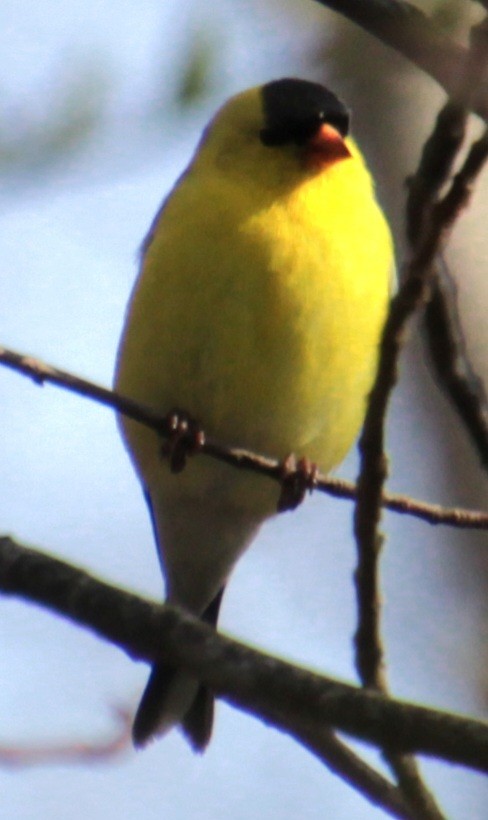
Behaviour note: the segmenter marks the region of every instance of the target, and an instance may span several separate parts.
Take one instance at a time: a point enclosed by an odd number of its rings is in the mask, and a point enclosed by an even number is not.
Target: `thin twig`
[[[60,763],[64,764],[85,762],[90,763],[111,759],[117,755],[126,751],[131,747],[131,714],[124,708],[114,708],[113,712],[118,724],[117,732],[110,739],[92,741],[43,744],[35,746],[26,744],[22,746],[17,744],[0,745],[0,765],[15,768],[22,768],[43,764]]]
[[[482,382],[475,374],[469,360],[458,310],[456,289],[444,260],[438,257],[435,268],[430,297],[423,316],[425,336],[437,379],[456,409],[478,453],[483,466],[488,469],[488,403]],[[426,142],[417,173],[408,181],[409,193],[407,204],[407,237],[414,247],[425,226],[425,219],[451,173],[455,158],[465,138],[468,106],[467,102],[477,86],[476,79],[485,70],[488,57],[488,43],[487,20],[472,29],[470,61],[456,99],[448,101],[438,116],[432,134]],[[475,150],[475,157],[484,153],[484,136]],[[472,181],[463,177],[468,188]]]
[[[393,300],[382,338],[377,378],[370,397],[364,426],[360,441],[361,469],[358,481],[358,499],[355,518],[356,536],[363,562],[358,571],[358,587],[360,618],[360,626],[356,637],[358,670],[365,685],[382,687],[383,683],[380,642],[377,623],[379,592],[376,572],[377,558],[381,545],[378,529],[381,511],[381,499],[387,472],[387,464],[385,456],[384,423],[391,394],[397,380],[398,359],[404,342],[406,324],[415,311],[427,301],[433,266],[438,255],[442,251],[455,220],[468,202],[474,180],[479,173],[488,155],[488,140],[484,137],[473,144],[461,169],[455,177],[445,197],[431,206],[427,224],[422,231],[412,257],[404,272],[403,283]]]
[[[66,371],[58,369],[35,358],[0,346],[0,364],[31,379],[38,385],[49,383],[73,393],[95,401],[153,429],[163,437],[169,436],[167,417],[149,407]],[[488,530],[488,512],[474,511],[458,508],[447,508],[413,499],[406,495],[383,493],[382,505],[389,510],[414,517],[434,525],[446,525],[462,529]],[[238,447],[229,447],[205,436],[201,452],[211,457],[238,468],[256,472],[278,482],[282,480],[282,462]],[[319,475],[315,489],[340,499],[355,500],[357,493],[355,484],[341,479]]]
[[[86,572],[51,556],[23,547],[6,536],[0,539],[0,588],[4,593],[34,602],[89,629],[134,657],[149,662],[160,659],[187,670],[232,704],[286,730],[276,712],[285,713],[309,734],[311,725],[327,725],[379,747],[428,755],[488,773],[488,725],[483,722],[408,703],[315,674],[231,640],[184,611],[168,605],[158,606],[94,578]]]
[[[488,470],[488,401],[482,382],[474,372],[468,357],[457,305],[457,292],[444,260],[439,257],[435,266],[431,296],[424,315],[426,339],[438,380],[457,411],[479,455],[482,465]],[[446,183],[465,135],[468,109],[482,78],[486,77],[488,62],[488,17],[470,29],[470,48],[464,72],[460,74],[458,91],[452,100],[448,101],[440,113],[432,134],[425,146],[417,174],[409,181],[409,195],[407,205],[407,237],[414,248],[424,228],[424,223],[429,210],[438,207],[450,208],[449,196],[437,206],[436,201],[442,186]],[[461,209],[469,199],[473,183],[486,161],[488,152],[488,130],[473,143],[462,168],[454,178],[450,193],[451,199],[457,200]]]
[[[433,504],[429,504],[403,495],[384,492],[382,496],[382,505],[385,509],[415,517],[433,525],[442,524],[463,529],[486,529],[488,521],[488,513],[475,511],[471,511],[460,508],[448,508]],[[346,499],[353,500],[357,499],[357,489],[355,483],[337,478],[321,478],[317,489],[321,489],[331,496]]]
[[[483,384],[472,368],[467,354],[464,336],[458,314],[456,292],[451,278],[443,262],[439,260],[436,269],[436,275],[431,298],[425,312],[425,326],[428,345],[439,383],[443,388],[457,411],[485,469],[488,469],[488,401]],[[474,142],[461,169],[454,179],[451,191],[451,197],[458,200],[462,206],[470,198],[474,181],[488,158],[488,129],[480,139]]]
[[[421,165],[410,184],[409,201],[407,205],[407,233],[412,243],[417,240],[426,213],[448,176],[464,135],[468,109],[474,111],[488,122],[488,80],[486,74],[488,51],[488,23],[486,19],[471,28],[469,50],[448,39],[422,10],[404,0],[316,0],[338,12],[403,55],[436,80],[451,97],[439,116],[437,126],[425,147]],[[432,297],[426,308],[424,318],[427,341],[438,381],[452,403],[477,451],[484,469],[488,469],[488,400],[481,381],[476,375],[466,355],[464,338],[458,318],[455,297],[444,267],[444,277],[435,277],[432,282]],[[481,5],[488,7],[488,3],[480,1]]]
[[[425,228],[425,221],[442,188],[448,179],[459,151],[465,138],[468,112],[465,107],[456,102],[449,100],[438,114],[433,130],[423,148],[418,168],[415,174],[407,180],[408,194],[406,206],[406,226],[407,238],[414,247]]]
[[[430,222],[406,270],[403,283],[392,303],[382,339],[377,380],[370,397],[365,423],[360,441],[362,462],[358,485],[358,501],[355,518],[356,537],[365,561],[359,568],[357,582],[359,600],[360,624],[356,638],[358,671],[366,685],[382,686],[381,655],[377,621],[379,593],[376,572],[376,557],[381,546],[378,530],[383,489],[387,471],[384,449],[384,421],[391,393],[397,379],[397,362],[403,344],[406,323],[413,313],[428,298],[430,273],[437,254],[441,251],[453,222],[468,198],[468,188],[455,180],[445,198],[432,209]]]
[[[475,82],[486,65],[488,51],[485,47],[485,25],[481,24],[471,40],[471,49],[466,58],[454,99],[447,104],[439,116],[432,136],[424,149],[418,174],[410,184],[409,221],[409,235],[413,245],[412,258],[404,273],[404,282],[392,303],[382,340],[377,378],[368,403],[366,418],[359,445],[361,460],[354,524],[358,553],[356,580],[358,608],[358,623],[355,639],[357,669],[363,685],[384,693],[388,692],[380,624],[381,598],[378,560],[383,540],[379,527],[381,515],[381,499],[388,470],[385,448],[385,421],[390,397],[397,380],[398,361],[404,339],[407,322],[415,311],[427,302],[436,259],[444,246],[454,222],[469,200],[473,182],[486,161],[488,150],[484,137],[473,144],[461,169],[454,178],[446,195],[439,199],[439,192],[447,179],[464,138],[468,104],[474,96]],[[384,755],[395,773],[403,794],[420,818],[440,820],[443,816],[432,795],[423,782],[415,760],[385,746]]]
[[[287,721],[291,724],[288,733],[299,741],[301,745],[321,760],[327,767],[331,771],[359,792],[374,805],[382,809],[394,818],[401,818],[405,820],[418,820],[406,803],[399,788],[392,783],[357,756],[346,744],[341,741],[326,727],[311,724],[309,731],[305,725],[300,726],[299,734],[292,727],[293,721]],[[287,724],[286,715],[283,715],[283,727]]]
[[[434,369],[436,380],[454,406],[475,449],[484,468],[488,471],[488,399],[483,382],[477,375],[471,365],[467,351],[457,303],[457,288],[443,260],[439,259],[431,295],[424,314],[424,335]]]

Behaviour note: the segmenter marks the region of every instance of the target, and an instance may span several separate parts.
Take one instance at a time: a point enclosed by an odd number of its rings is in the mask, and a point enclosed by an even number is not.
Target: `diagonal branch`
[[[373,804],[388,812],[392,817],[403,818],[407,820],[418,820],[407,805],[402,795],[401,790],[357,756],[347,745],[338,739],[328,727],[312,724],[308,733],[305,725],[301,726],[298,734],[293,728],[288,732],[299,741],[301,745],[321,760],[334,773],[339,775],[344,781],[357,790]]]
[[[167,605],[159,606],[94,578],[87,573],[51,556],[20,546],[7,536],[0,539],[0,589],[5,593],[37,603],[89,629],[135,658],[151,662],[162,659],[189,671],[227,701],[277,727],[289,732],[283,721],[283,713],[296,722],[296,735],[305,726],[303,734],[309,736],[311,726],[329,726],[376,746],[423,754],[488,773],[488,725],[482,722],[388,698],[376,692],[361,689],[306,670],[245,646],[216,632],[212,628],[178,608]]]
[[[466,349],[466,342],[459,315],[456,285],[443,261],[439,259],[431,297],[424,313],[424,334],[438,382],[454,406],[474,447],[485,470],[488,470],[488,399],[483,382],[473,370]]]
[[[443,261],[440,257],[437,261],[431,296],[424,312],[424,333],[438,382],[457,412],[458,416],[466,431],[484,469],[488,472],[488,397],[483,382],[472,367],[466,347],[466,342],[459,314],[456,285]],[[472,183],[469,171],[469,161],[480,159],[484,163],[488,156],[488,129],[481,139],[474,144],[463,169],[464,177],[458,175],[459,185],[465,185],[466,197],[469,196]]]

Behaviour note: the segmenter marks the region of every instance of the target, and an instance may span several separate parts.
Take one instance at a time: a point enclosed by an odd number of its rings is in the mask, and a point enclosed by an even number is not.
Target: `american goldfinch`
[[[205,432],[218,440],[283,459],[292,453],[308,458],[326,472],[342,461],[358,433],[377,366],[379,342],[388,307],[393,266],[392,241],[361,152],[348,136],[349,116],[346,107],[332,92],[319,84],[297,79],[282,79],[242,92],[227,101],[205,129],[191,162],[158,212],[143,243],[141,269],[131,297],[119,349],[115,382],[117,390],[163,413],[179,407],[199,422]],[[121,417],[122,432],[149,505],[166,586],[167,599],[215,626],[224,589],[235,562],[254,538],[262,522],[276,511],[279,488],[271,480],[198,455],[176,476],[161,455],[161,439],[145,426]],[[203,751],[211,735],[213,695],[189,674],[162,663],[154,666],[134,722],[133,735],[137,747],[180,723],[194,748]]]

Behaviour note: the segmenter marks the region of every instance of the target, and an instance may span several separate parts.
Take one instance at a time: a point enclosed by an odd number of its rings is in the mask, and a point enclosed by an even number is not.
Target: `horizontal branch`
[[[150,662],[160,659],[185,669],[206,684],[227,701],[277,727],[289,732],[289,726],[284,726],[283,715],[296,717],[298,726],[302,720],[308,726],[325,724],[381,748],[428,755],[488,773],[488,726],[482,722],[411,704],[318,675],[247,647],[218,633],[197,619],[174,607],[156,605],[95,579],[87,573],[53,557],[18,545],[9,537],[0,538],[0,589],[8,595],[15,595],[37,603],[93,631],[125,651],[132,657]]]
[[[35,358],[0,346],[0,364],[26,376],[39,385],[49,383],[95,401],[153,429],[163,437],[168,437],[171,433],[168,427],[168,419],[160,413],[127,397],[65,371],[58,369]],[[447,508],[422,502],[403,495],[383,493],[382,506],[392,511],[415,517],[434,525],[442,524],[464,529],[488,529],[488,513],[455,508]],[[213,458],[238,468],[256,472],[278,482],[282,482],[283,472],[282,462],[238,447],[228,447],[206,436],[200,451]],[[353,500],[357,497],[355,483],[318,474],[314,489],[338,498]]]
[[[459,79],[463,73],[468,55],[468,49],[445,36],[426,13],[416,6],[404,0],[316,0],[321,4],[339,13],[401,54],[437,81],[450,97],[456,97],[459,89]],[[488,83],[485,78],[479,85],[470,102],[470,108],[488,122]]]

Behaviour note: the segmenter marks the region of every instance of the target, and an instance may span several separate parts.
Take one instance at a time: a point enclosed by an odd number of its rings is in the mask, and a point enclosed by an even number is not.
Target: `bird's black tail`
[[[205,685],[198,685],[195,691],[195,680],[166,663],[154,664],[135,717],[132,732],[134,744],[138,747],[144,746],[151,738],[172,726],[167,716],[173,713],[172,701],[185,702],[185,690],[189,703],[181,718],[181,723],[184,733],[195,751],[203,752],[208,744],[212,731],[214,707],[214,695]],[[219,611],[224,591],[224,586],[208,606],[201,616],[203,621],[215,627],[217,623]]]

